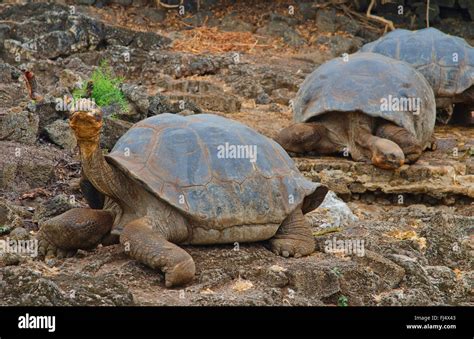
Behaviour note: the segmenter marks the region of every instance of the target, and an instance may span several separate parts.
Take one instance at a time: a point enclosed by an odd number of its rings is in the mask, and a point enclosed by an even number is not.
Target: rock
[[[430,218],[429,227],[425,227],[419,234],[427,239],[426,256],[431,265],[442,266],[446,266],[452,269],[463,267],[470,267],[470,249],[468,232],[470,227],[474,224],[474,217],[456,217],[452,215],[441,212],[437,212]]]
[[[19,206],[16,206],[4,199],[0,198],[0,226],[3,231],[0,231],[0,235],[2,234],[9,233],[17,228],[21,228],[23,225],[23,218],[30,217],[29,213]]]
[[[9,237],[14,240],[26,240],[30,238],[30,234],[29,233],[25,228],[21,227],[16,227],[18,228],[15,228],[10,232]]]
[[[365,267],[369,267],[377,274],[380,279],[380,284],[379,288],[385,289],[392,289],[398,286],[402,280],[405,276],[405,270],[400,266],[396,264],[392,261],[375,252],[365,249],[364,252],[365,252],[364,256],[354,256],[356,262],[357,262]]]
[[[298,10],[302,15],[305,20],[312,20],[316,19],[317,13],[317,9],[314,5],[313,2],[302,2],[298,4]]]
[[[51,124],[55,121],[59,119],[63,119],[67,116],[66,105],[62,104],[66,102],[63,97],[56,98],[49,96],[45,96],[45,100],[29,106],[28,109],[39,117],[39,129],[40,135],[45,133],[45,127]]]
[[[280,88],[274,90],[271,95],[273,99],[274,102],[284,105],[288,105],[291,99],[292,100],[296,95],[296,93],[287,89],[288,88]]]
[[[137,85],[129,84],[122,84],[121,89],[127,99],[131,102],[133,110],[139,115],[132,120],[137,121],[143,119],[147,114],[150,104],[149,95],[148,97],[146,87]],[[120,114],[121,117],[126,116],[128,117],[127,113],[123,114]]]
[[[13,253],[2,253],[2,251],[0,251],[0,269],[1,267],[12,266],[16,266],[20,264],[22,260],[21,256],[19,254]],[[1,285],[1,279],[0,281],[0,287]]]
[[[453,292],[451,290],[455,288],[457,284],[456,276],[454,272],[448,267],[444,266],[427,266],[425,268],[429,276],[431,282],[439,288],[442,292],[447,293]]]
[[[253,32],[255,29],[253,25],[238,18],[236,14],[234,13],[230,13],[223,18],[220,25],[220,29],[223,31],[240,32]]]
[[[316,41],[317,44],[322,44],[326,45],[330,48],[330,52],[333,57],[337,57],[342,55],[344,53],[350,54],[356,52],[363,44],[361,39],[356,37],[347,37],[342,35],[338,35],[326,36],[324,35],[317,38]]]
[[[101,147],[106,149],[110,151],[118,140],[133,124],[129,122],[112,117],[104,117],[104,123],[101,136]]]
[[[209,11],[200,11],[192,16],[183,19],[184,22],[195,27],[199,27],[202,26],[215,16],[214,15],[213,13]]]
[[[358,220],[358,219],[352,212],[345,202],[340,199],[333,191],[329,191],[321,205],[314,211],[310,212],[306,215],[310,221],[313,226],[322,227],[322,228],[331,227],[337,227],[346,226]]]
[[[319,298],[326,298],[340,291],[340,287],[338,277],[330,271],[317,267],[311,267],[315,265],[308,264],[306,265],[294,265],[288,269],[289,285],[299,294],[315,296]]]
[[[56,196],[39,205],[35,211],[33,218],[33,221],[40,223],[63,213],[73,208],[78,206],[75,200],[74,196],[68,196],[64,194],[60,194]]]
[[[77,146],[77,140],[69,126],[68,122],[64,120],[57,120],[45,127],[45,131],[50,141],[66,150],[71,151]]]
[[[28,268],[11,266],[0,269],[0,305],[5,306],[82,306],[120,306],[133,305],[133,297],[129,290],[114,277],[109,275],[105,275],[91,276],[86,274],[78,273],[70,275],[64,274],[60,274],[52,276],[45,276]]]
[[[257,96],[256,101],[255,99],[256,104],[268,104],[272,101],[270,97],[267,93],[263,92]]]
[[[158,93],[152,98],[151,98],[149,107],[148,112],[148,116],[151,116],[164,113],[171,113],[175,110],[174,109],[173,105],[167,96]]]
[[[432,287],[431,281],[428,279],[427,272],[424,267],[420,264],[416,258],[412,258],[405,255],[397,254],[392,254],[388,256],[392,261],[396,263],[400,266],[403,267],[407,275],[407,281],[410,287],[413,285],[417,285],[417,286],[421,285],[424,287]]]
[[[3,141],[0,141],[0,149],[2,149],[0,156],[0,188],[12,192],[20,192],[34,188],[45,186],[50,180],[54,178],[54,170],[57,160],[65,156],[54,149],[44,146],[35,146]]]
[[[474,3],[470,0],[458,0],[459,7],[463,9],[466,9],[469,14],[470,18],[474,21]]]
[[[95,2],[95,0],[74,0],[74,4],[75,3],[79,5],[93,5]]]
[[[382,306],[432,306],[439,305],[439,303],[432,301],[427,293],[421,289],[416,288],[412,289],[396,289],[382,293],[375,298],[378,300],[377,305]]]
[[[241,103],[240,99],[236,96],[229,93],[204,93],[202,94],[170,94],[169,98],[174,101],[182,101],[182,105],[187,102],[191,102],[199,107],[199,111],[203,110],[206,111],[210,111],[225,112],[229,113],[238,112],[241,107]],[[186,107],[181,106],[185,109]]]
[[[273,36],[282,37],[285,42],[291,46],[295,47],[299,47],[305,44],[306,41],[289,25],[296,23],[296,19],[288,18],[275,14],[271,14],[269,22],[265,25],[257,30],[257,34]]]
[[[108,0],[112,3],[113,3],[123,6],[128,6],[132,4],[133,2],[133,0]]]
[[[320,31],[329,32],[335,32],[336,28],[336,12],[334,8],[330,8],[332,9],[319,9],[316,14],[316,25]]]
[[[15,141],[26,144],[33,144],[36,142],[39,125],[39,119],[37,115],[33,113],[25,111],[20,112],[10,112],[6,114],[0,114],[0,140],[6,140]]]
[[[139,7],[138,12],[140,13],[146,18],[151,20],[156,23],[160,23],[164,21],[166,18],[166,11],[161,8],[152,8],[143,6],[145,7]]]
[[[161,49],[171,44],[171,40],[169,38],[159,35],[153,32],[135,32],[133,40],[129,47],[133,47],[148,51],[156,49]]]
[[[59,85],[62,87],[66,88],[70,91],[72,92],[74,90],[82,87],[83,80],[81,76],[69,69],[63,69],[60,74],[59,77]]]
[[[430,4],[429,19],[430,23],[436,22],[440,20],[439,19],[440,10],[439,6],[431,3]],[[423,25],[421,26],[426,27],[426,21],[425,23],[426,17],[426,8],[427,10],[426,4],[422,3],[419,3],[415,8],[415,13],[417,14],[418,18],[423,20]]]

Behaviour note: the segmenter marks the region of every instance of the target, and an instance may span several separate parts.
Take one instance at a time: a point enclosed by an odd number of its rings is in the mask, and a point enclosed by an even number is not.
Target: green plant
[[[10,226],[4,225],[0,225],[0,235],[7,234],[11,231],[12,227]]]
[[[338,267],[334,267],[330,270],[338,277],[342,276],[341,275],[341,273]]]
[[[338,306],[340,306],[344,307],[348,306],[348,298],[346,296],[342,295],[338,298]]]
[[[123,78],[113,76],[112,70],[107,61],[103,60],[98,67],[92,74],[90,80],[84,83],[84,84],[81,88],[77,89],[72,93],[75,100],[84,97],[90,96],[99,107],[107,106],[113,104],[118,104],[123,112],[124,111],[128,110],[128,104],[123,93],[121,91],[119,87],[123,80]],[[91,82],[92,89],[88,88],[88,83]]]

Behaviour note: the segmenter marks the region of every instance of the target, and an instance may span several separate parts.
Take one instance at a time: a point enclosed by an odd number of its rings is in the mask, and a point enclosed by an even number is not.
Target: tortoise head
[[[100,132],[102,127],[102,113],[100,109],[92,100],[86,99],[80,99],[75,102],[71,110],[70,121],[70,127],[74,132],[79,144],[84,143],[92,143],[98,145]]]
[[[405,161],[405,157],[403,152],[401,148],[395,143],[387,139],[379,138],[374,142],[372,149],[372,163],[378,167],[385,169],[396,169],[402,166]]]

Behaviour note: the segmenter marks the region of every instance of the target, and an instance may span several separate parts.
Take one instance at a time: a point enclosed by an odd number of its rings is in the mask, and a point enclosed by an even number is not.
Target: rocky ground
[[[291,122],[290,102],[306,75],[323,62],[344,53],[354,52],[363,44],[380,36],[384,29],[376,22],[364,20],[355,10],[364,8],[360,1],[355,5],[317,6],[307,1],[296,1],[291,12],[287,3],[241,2],[237,5],[209,6],[218,1],[205,1],[198,12],[192,5],[181,14],[143,1],[112,1],[76,1],[67,3],[0,3],[0,239],[32,239],[41,221],[85,203],[78,186],[80,164],[75,140],[68,128],[66,111],[56,106],[56,99],[68,95],[90,76],[101,60],[107,60],[117,75],[125,78],[121,89],[130,105],[128,112],[120,113],[113,107],[105,107],[106,121],[101,141],[103,149],[110,150],[118,138],[135,122],[149,116],[166,112],[186,115],[212,112],[243,122],[270,137]],[[119,245],[78,252],[73,258],[42,260],[14,254],[0,254],[0,305],[399,305],[473,305],[474,159],[474,130],[465,126],[436,126],[438,150],[425,153],[417,163],[394,172],[383,170],[342,157],[317,157],[295,158],[300,170],[312,180],[323,182],[334,192],[321,207],[307,215],[313,225],[318,251],[306,258],[288,259],[274,255],[265,243],[199,247],[185,247],[196,261],[197,273],[194,282],[184,288],[165,289],[162,275],[128,258]],[[474,22],[469,20],[469,8],[456,11],[433,3],[439,12],[431,18],[434,26],[465,38],[474,46]],[[30,101],[19,72],[22,66],[35,72],[44,101]],[[391,16],[397,26],[416,28],[424,25],[415,6],[404,17]],[[342,240],[354,242],[353,254],[331,251],[330,245]],[[385,7],[378,7],[379,14],[394,14]]]

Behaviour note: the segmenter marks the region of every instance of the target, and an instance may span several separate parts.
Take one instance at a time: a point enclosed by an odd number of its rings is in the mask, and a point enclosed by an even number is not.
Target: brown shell
[[[117,142],[111,153],[107,156],[107,160],[141,183],[150,191],[188,216],[212,227],[217,225],[221,228],[226,226],[280,223],[299,205],[320,186],[304,178],[286,152],[274,141],[263,136],[242,124],[216,115],[204,114],[186,117],[170,114],[161,114],[138,122]],[[222,158],[226,143],[229,147],[235,145],[256,147],[256,161],[252,162],[249,158],[232,158],[232,154],[228,153],[226,158]]]

